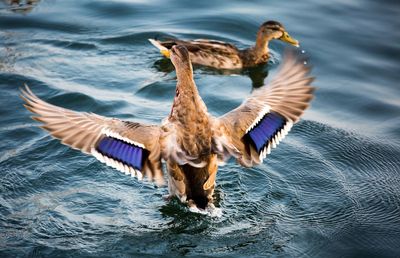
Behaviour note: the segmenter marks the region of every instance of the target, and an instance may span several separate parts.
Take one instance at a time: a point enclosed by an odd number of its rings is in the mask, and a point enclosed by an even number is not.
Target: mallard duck
[[[170,55],[170,49],[175,45],[183,45],[189,50],[191,61],[191,63],[221,69],[238,69],[257,66],[257,65],[266,63],[270,57],[268,45],[271,40],[278,39],[298,47],[299,46],[299,42],[290,36],[281,23],[274,21],[267,21],[261,25],[258,31],[255,45],[249,48],[241,50],[232,44],[220,41],[203,39],[191,40],[185,40],[173,39],[165,41],[161,41],[153,39],[148,39],[152,44],[159,49],[162,54],[168,58]]]
[[[220,117],[210,115],[205,104],[200,96],[193,78],[193,72],[189,53],[185,46],[176,45],[171,48],[171,60],[176,69],[177,79],[176,92],[170,113],[163,121],[161,125],[150,125],[101,116],[91,113],[77,112],[50,104],[40,99],[26,86],[21,95],[26,103],[25,108],[38,115],[31,118],[43,123],[42,127],[64,144],[93,156],[100,161],[129,175],[135,176],[141,180],[144,175],[159,185],[163,184],[162,159],[166,162],[168,174],[168,187],[170,197],[176,196],[193,210],[203,210],[214,209],[213,196],[218,165],[233,157],[244,167],[250,167],[261,163],[266,156],[275,148],[301,116],[313,97],[313,89],[310,85],[313,80],[309,75],[310,68],[304,64],[293,54],[287,55],[278,73],[269,85],[255,90],[240,106]]]

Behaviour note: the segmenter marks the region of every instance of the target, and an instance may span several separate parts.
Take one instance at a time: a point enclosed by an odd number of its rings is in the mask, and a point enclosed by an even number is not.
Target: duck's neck
[[[177,71],[177,80],[176,93],[170,115],[170,119],[174,120],[178,120],[185,124],[191,121],[193,121],[194,117],[202,116],[207,113],[207,109],[204,103],[199,94],[195,83],[193,79],[193,74],[191,70],[186,70],[184,71]]]
[[[256,43],[253,50],[256,57],[256,58],[261,60],[262,59],[268,58],[269,54],[269,50],[268,46],[269,42],[272,38],[270,37],[266,37],[260,33],[257,34]]]
[[[182,70],[182,72],[179,68],[176,73],[177,79],[177,88],[180,88],[184,90],[188,89],[189,90],[193,89],[197,91],[197,88],[194,81],[192,67],[187,67],[187,68]]]

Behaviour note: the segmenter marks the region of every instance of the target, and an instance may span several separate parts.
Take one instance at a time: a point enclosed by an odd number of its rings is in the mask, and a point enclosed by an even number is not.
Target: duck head
[[[268,48],[268,43],[270,40],[277,39],[295,46],[299,48],[299,42],[293,38],[291,37],[282,24],[276,21],[267,21],[260,26],[257,36],[257,39],[256,46],[260,48]]]
[[[185,46],[181,45],[174,45],[170,50],[170,58],[176,70],[178,81],[190,79],[192,80],[193,75],[193,71],[192,64],[191,64],[189,52]]]

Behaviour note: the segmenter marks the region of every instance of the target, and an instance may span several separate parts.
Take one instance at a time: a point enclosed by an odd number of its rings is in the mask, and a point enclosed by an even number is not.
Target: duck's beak
[[[284,31],[282,36],[279,38],[280,40],[288,43],[297,47],[299,47],[299,41],[296,40],[289,35],[288,32]]]
[[[162,49],[161,51],[160,49],[161,54],[168,58],[170,58],[170,50],[166,49]]]

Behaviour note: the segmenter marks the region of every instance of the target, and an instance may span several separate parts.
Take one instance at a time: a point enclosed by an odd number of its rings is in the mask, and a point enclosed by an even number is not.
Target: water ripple
[[[0,256],[5,257],[82,257],[138,256],[171,257],[183,256],[276,257],[398,257],[400,242],[400,147],[398,81],[399,33],[394,33],[399,26],[397,2],[388,0],[384,4],[367,0],[323,2],[314,0],[281,2],[251,1],[165,1],[37,1],[24,12],[19,12],[7,1],[0,2]],[[169,113],[175,90],[176,76],[170,60],[163,58],[146,39],[155,37],[210,38],[231,42],[241,48],[253,45],[258,26],[270,18],[282,22],[290,34],[301,41],[302,49],[310,55],[317,86],[316,97],[303,119],[259,167],[243,168],[232,160],[219,169],[215,194],[216,205],[224,211],[220,219],[193,213],[176,200],[166,203],[161,197],[167,193],[166,187],[158,188],[148,182],[139,182],[99,163],[92,157],[67,148],[38,129],[19,98],[19,87],[26,83],[41,97],[52,103],[76,110],[141,122],[158,124]],[[218,116],[238,106],[266,76],[274,76],[286,43],[271,41],[272,61],[258,70],[226,72],[195,66],[194,75],[200,93],[212,114]],[[26,8],[29,1],[20,1]]]

